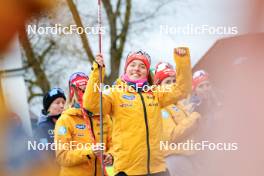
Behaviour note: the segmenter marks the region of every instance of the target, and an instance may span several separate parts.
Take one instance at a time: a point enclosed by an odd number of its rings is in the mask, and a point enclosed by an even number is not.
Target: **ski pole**
[[[102,68],[100,65],[99,70],[99,71],[100,91],[99,89],[100,97],[100,129],[100,142],[102,145],[104,141],[103,140],[103,107],[102,90],[103,86],[102,73]],[[102,24],[101,9],[101,0],[98,0],[98,19],[99,33],[98,37],[99,41],[99,53],[102,54],[102,39],[101,28]],[[101,170],[102,176],[104,176],[105,167],[104,164],[103,159],[104,161],[104,152],[102,149],[101,156]]]

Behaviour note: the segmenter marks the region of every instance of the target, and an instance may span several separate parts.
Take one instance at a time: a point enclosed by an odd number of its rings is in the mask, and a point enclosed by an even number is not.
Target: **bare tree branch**
[[[48,53],[52,50],[55,44],[55,42],[51,40],[50,41],[50,42],[48,46],[41,54],[38,58],[39,58],[39,61],[41,65],[43,64],[44,60],[44,59]]]
[[[131,24],[142,23],[150,19],[151,19],[155,18],[160,10],[164,7],[170,3],[174,1],[175,0],[167,0],[166,2],[162,2],[158,5],[156,7],[152,12],[143,18],[137,20],[131,21]]]
[[[30,84],[32,85],[35,84],[33,85],[37,84],[37,82],[29,79],[25,79],[25,82]]]
[[[81,28],[84,29],[84,26],[81,20],[81,18],[77,9],[76,6],[72,0],[67,0],[67,3],[70,10],[72,14],[74,20],[78,28],[79,27]],[[89,61],[92,63],[94,59],[95,59],[91,48],[85,32],[84,32],[80,34],[80,36],[82,43],[84,49]]]
[[[41,88],[42,92],[47,92],[50,88],[50,84],[49,80],[48,80],[44,70],[41,67],[41,65],[38,59],[36,58],[38,58],[34,52],[26,32],[25,27],[19,33],[19,40],[22,47],[25,52],[26,58],[28,64],[32,69],[36,78],[36,82],[37,86]]]
[[[104,7],[104,8],[106,12],[108,21],[110,28],[110,36],[111,46],[114,45],[113,47],[115,48],[116,44],[117,29],[116,26],[117,25],[116,22],[116,17],[114,13],[113,14],[113,9],[111,4],[109,0],[102,0]]]
[[[35,93],[33,90],[33,88],[38,86],[38,83],[35,81],[29,79],[25,79],[25,81],[28,85],[29,96],[27,100],[28,100],[29,103],[33,98],[40,96],[43,96],[43,93]]]
[[[116,5],[116,10],[117,11],[113,12],[113,8],[109,0],[102,0],[107,16],[108,21],[110,28],[110,49],[111,67],[111,71],[110,76],[105,79],[106,80],[106,84],[110,84],[111,83],[118,77],[119,73],[119,69],[121,61],[122,54],[124,49],[127,35],[129,27],[130,22],[131,10],[131,0],[129,0],[125,1],[126,5],[126,7],[125,5],[126,10],[124,14],[124,23],[121,24],[121,31],[118,35],[117,25],[118,26],[117,22],[117,18],[121,18],[120,16],[121,0],[118,1]]]
[[[116,7],[115,16],[119,16],[120,14],[120,12],[121,0],[118,0]]]
[[[30,96],[28,98],[28,102],[30,102],[33,98],[38,97],[42,97],[44,95],[40,93],[35,93],[31,92]]]
[[[132,6],[132,0],[125,0],[127,1],[118,0],[113,3],[108,0],[102,0],[103,6],[106,16],[107,22],[109,26],[109,35],[110,41],[109,45],[110,61],[111,66],[110,67],[111,72],[109,76],[105,80],[107,85],[111,83],[118,77],[120,65],[124,49],[128,42],[127,40],[129,32],[131,32],[131,23],[142,23],[157,16],[159,11],[164,7],[174,0],[169,0],[158,1],[160,3],[156,7],[151,9],[149,13],[144,10],[144,17],[137,17],[138,20],[131,22]],[[27,65],[33,69],[34,74],[36,74],[36,66],[33,64],[37,63],[44,73],[46,69],[43,64],[44,62],[46,63],[50,57],[46,56],[52,52],[56,43],[49,43],[49,41],[44,41],[44,45],[46,47],[43,51],[43,45],[38,48],[34,46],[35,51],[42,51],[38,56],[33,51],[32,46],[26,53],[26,58],[33,55],[34,62],[27,59]],[[83,55],[82,48],[83,48],[88,59],[91,63],[94,59],[94,53],[91,48],[91,43],[89,43],[89,37],[85,32],[79,35],[82,43],[82,47],[76,46],[76,48],[65,47],[61,52],[65,54],[70,54],[64,51],[67,50],[78,58]],[[78,11],[77,6],[74,2],[74,0],[66,0],[68,8],[69,8],[72,15],[73,20],[78,28],[84,28],[84,26],[81,17],[81,13]],[[90,19],[95,19],[95,15],[83,14],[82,18],[86,19],[87,17]],[[39,83],[37,78],[36,80],[37,84]],[[69,57],[69,55],[66,56]]]
[[[128,32],[130,22],[131,10],[131,0],[127,0],[126,3],[127,1],[126,8],[125,16],[124,20],[125,19],[123,24],[122,27],[121,33],[119,35],[120,39],[120,43],[118,47],[118,51],[119,53],[123,53],[123,51],[125,44]]]

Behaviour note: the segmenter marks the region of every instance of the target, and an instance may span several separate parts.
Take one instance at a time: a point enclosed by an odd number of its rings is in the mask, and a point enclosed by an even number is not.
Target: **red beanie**
[[[166,62],[159,62],[156,66],[154,78],[154,83],[157,85],[159,85],[162,81],[164,79],[171,76],[175,76],[176,74],[175,70],[174,70],[172,65]]]
[[[196,71],[193,75],[192,86],[192,90],[195,90],[198,85],[204,81],[209,80],[209,74],[203,70],[200,70]]]
[[[127,67],[131,62],[135,60],[139,60],[143,62],[144,63],[146,67],[148,72],[149,72],[151,61],[151,59],[149,55],[145,52],[141,50],[140,50],[136,52],[133,52],[129,54],[128,55],[126,59],[125,65],[125,69],[124,71],[126,72]]]
[[[72,74],[69,79],[69,87],[70,95],[69,99],[72,99],[74,95],[75,91],[75,87],[76,88],[80,89],[79,88],[84,85],[87,85],[87,83],[89,79],[89,78],[85,73],[81,72],[76,72]],[[81,91],[80,94],[82,94]],[[81,96],[83,95],[78,95]]]

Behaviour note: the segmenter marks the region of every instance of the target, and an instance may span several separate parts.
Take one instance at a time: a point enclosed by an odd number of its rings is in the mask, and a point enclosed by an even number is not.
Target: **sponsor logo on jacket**
[[[77,124],[76,127],[78,129],[85,129],[86,127],[86,125],[82,124]]]
[[[123,95],[122,98],[129,100],[134,100],[135,99],[135,95]]]
[[[127,107],[132,107],[134,105],[132,104],[131,104],[124,103],[120,104],[120,107],[124,108]]]
[[[86,135],[82,134],[79,134],[78,132],[77,136],[80,137],[84,137]]]
[[[147,95],[146,98],[149,99],[154,99],[156,98],[152,95]]]
[[[152,106],[158,106],[160,104],[158,103],[150,103],[147,105]]]
[[[67,130],[65,126],[61,126],[60,128],[59,126],[58,133],[60,135],[65,135],[67,132]]]
[[[166,110],[162,110],[161,112],[162,114],[162,118],[166,119],[170,117],[170,115]]]

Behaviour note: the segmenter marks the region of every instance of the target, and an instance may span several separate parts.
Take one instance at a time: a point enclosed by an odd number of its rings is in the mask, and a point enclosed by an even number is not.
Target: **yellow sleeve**
[[[184,98],[185,98],[191,93],[192,81],[191,65],[190,58],[190,53],[188,48],[185,48],[187,51],[186,55],[182,56],[180,56],[174,51],[174,59],[176,63],[176,83],[172,85],[168,91],[160,90],[158,93],[159,102],[162,108],[168,106],[172,104],[177,104],[178,101]]]
[[[172,133],[171,138],[172,141],[175,142],[179,142],[191,135],[195,130],[197,126],[197,121],[200,117],[200,114],[196,112],[194,112],[190,114],[185,113],[184,111],[180,109],[179,112],[177,112],[171,117],[174,118],[174,122],[176,123],[176,126]]]
[[[85,92],[83,96],[83,107],[94,114],[99,114],[100,112],[100,91],[99,70],[98,64],[95,61],[93,64],[93,69],[90,75],[89,79]],[[111,92],[108,92],[112,90],[106,90],[104,91],[103,92],[103,114],[106,115],[106,114],[110,114],[111,110],[112,104]],[[102,72],[103,78],[104,76],[105,68],[103,68]]]
[[[112,138],[112,121],[110,117],[110,116],[107,115],[107,126],[108,130],[107,131],[106,146],[106,153],[110,153],[113,157],[112,151],[113,149]]]
[[[72,130],[70,123],[67,123],[67,116],[62,115],[57,121],[55,127],[54,134],[56,146],[57,146],[56,151],[56,159],[59,164],[59,165],[67,167],[72,166],[78,165],[82,163],[86,162],[90,159],[94,158],[94,155],[91,149],[92,148],[86,148],[81,150],[73,149],[73,147],[71,147],[72,137],[71,137],[73,133]]]

